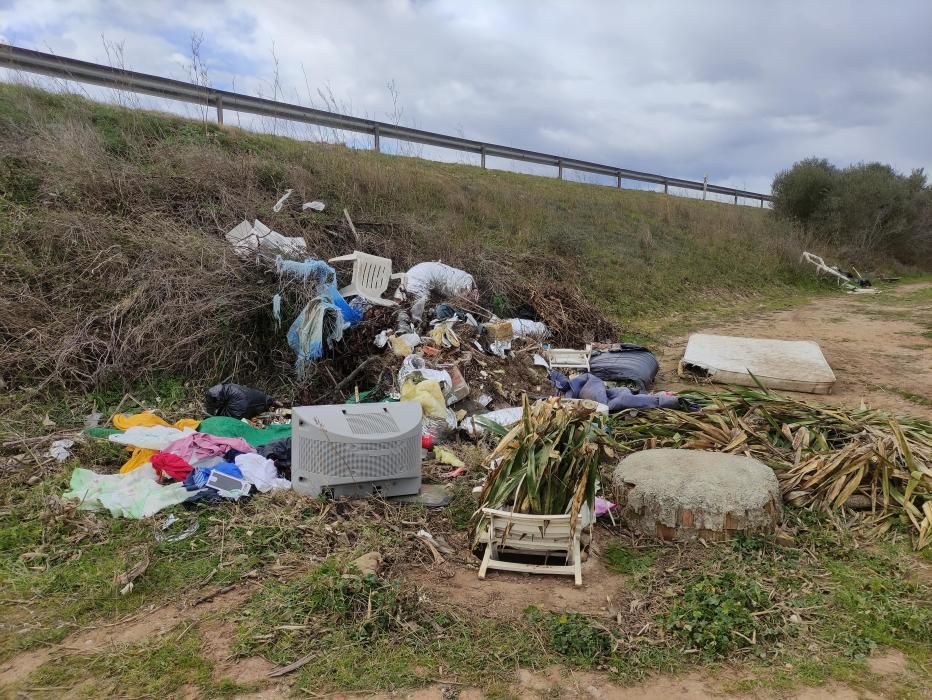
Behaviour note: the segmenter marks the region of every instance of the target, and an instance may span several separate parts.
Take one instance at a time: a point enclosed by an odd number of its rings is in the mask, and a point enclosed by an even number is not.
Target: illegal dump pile
[[[879,410],[819,406],[757,390],[736,388],[716,394],[693,392],[683,397],[701,406],[701,413],[655,411],[646,416],[620,416],[614,423],[614,438],[631,449],[673,447],[745,454],[772,466],[779,478],[786,503],[824,510],[847,510],[865,511],[865,523],[878,533],[888,530],[896,521],[915,530],[914,548],[921,549],[932,543],[932,443],[932,423],[918,419],[892,416]]]

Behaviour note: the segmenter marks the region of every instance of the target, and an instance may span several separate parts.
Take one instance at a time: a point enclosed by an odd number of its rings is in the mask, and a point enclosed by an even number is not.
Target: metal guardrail
[[[374,149],[379,150],[381,137],[479,154],[483,169],[489,156],[556,167],[561,180],[566,169],[614,177],[620,189],[623,179],[662,185],[665,193],[672,187],[733,196],[736,205],[739,198],[759,200],[762,208],[765,201],[773,201],[770,195],[711,184],[615,167],[582,160],[446,135],[363,118],[341,115],[335,113],[217,89],[7,45],[0,44],[0,66],[49,76],[61,79],[103,86],[211,107],[216,110],[218,122],[223,123],[224,109],[322,126],[373,136]]]

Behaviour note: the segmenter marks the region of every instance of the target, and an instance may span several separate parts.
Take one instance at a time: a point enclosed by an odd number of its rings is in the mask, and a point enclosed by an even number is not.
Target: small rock
[[[795,613],[792,613],[789,618],[789,622],[793,624],[802,624],[803,621],[799,615]]]
[[[382,556],[377,550],[363,555],[355,560],[353,563],[363,576],[372,575],[377,575],[382,563]]]

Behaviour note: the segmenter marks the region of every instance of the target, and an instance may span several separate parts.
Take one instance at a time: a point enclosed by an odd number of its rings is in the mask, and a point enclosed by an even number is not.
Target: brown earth
[[[782,392],[805,400],[856,407],[863,401],[871,407],[932,419],[932,402],[932,392],[932,300],[923,297],[919,300],[904,298],[931,288],[930,283],[917,283],[885,289],[879,296],[839,295],[820,297],[794,309],[762,312],[751,318],[719,321],[701,329],[702,333],[791,340],[813,340],[818,342],[837,379],[831,395],[817,395]],[[679,336],[666,343],[659,354],[661,369],[657,379],[658,388],[676,391],[695,387],[695,383],[678,377],[676,370],[689,336]],[[917,397],[911,401],[897,391]]]

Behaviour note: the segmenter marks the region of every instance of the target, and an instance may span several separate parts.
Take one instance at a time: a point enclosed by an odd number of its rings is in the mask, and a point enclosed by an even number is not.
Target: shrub
[[[821,209],[831,193],[838,175],[838,170],[825,159],[809,158],[795,164],[791,169],[782,171],[775,177],[772,186],[774,210],[778,215],[804,223],[810,222]]]
[[[824,159],[810,158],[797,162],[791,169],[780,172],[773,181],[774,211],[779,216],[797,222],[823,242],[859,253],[879,253],[891,255],[901,262],[927,266],[932,258],[932,198],[922,169],[915,170],[908,176],[896,172],[891,166],[879,163],[858,163],[843,169],[837,168]]]

